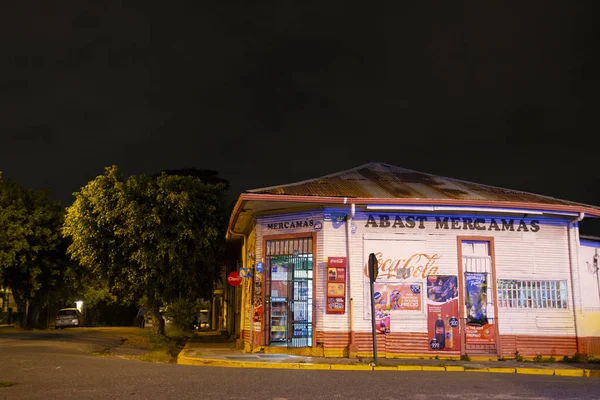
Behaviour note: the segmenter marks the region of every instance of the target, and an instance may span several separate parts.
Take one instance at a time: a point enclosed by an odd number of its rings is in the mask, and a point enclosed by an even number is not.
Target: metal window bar
[[[497,282],[498,295],[499,297],[498,303],[499,307],[506,308],[525,308],[529,309],[538,308],[567,308],[566,302],[562,299],[566,285],[566,281],[544,280],[545,281],[531,280],[525,280],[519,281],[502,279]]]

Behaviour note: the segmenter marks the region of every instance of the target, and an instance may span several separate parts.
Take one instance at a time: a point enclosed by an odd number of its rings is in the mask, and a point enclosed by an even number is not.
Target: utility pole
[[[375,312],[374,297],[374,281],[376,280],[378,273],[378,262],[374,253],[369,254],[368,264],[370,284],[371,313],[372,331],[373,347],[373,351],[374,365],[376,366],[378,363],[377,355],[376,334]]]

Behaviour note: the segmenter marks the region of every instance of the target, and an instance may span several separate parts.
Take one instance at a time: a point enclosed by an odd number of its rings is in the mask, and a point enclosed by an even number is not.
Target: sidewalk
[[[406,358],[400,359],[386,359],[379,358],[377,367],[372,365],[372,359],[311,357],[284,354],[247,353],[235,348],[235,342],[213,331],[196,333],[187,344],[178,356],[177,363],[187,365],[250,368],[308,369],[331,370],[365,370],[428,371],[473,372],[508,373],[554,375],[563,376],[600,377],[600,364],[582,364],[558,362],[552,363],[518,362],[514,360],[498,361],[456,361],[446,360]]]

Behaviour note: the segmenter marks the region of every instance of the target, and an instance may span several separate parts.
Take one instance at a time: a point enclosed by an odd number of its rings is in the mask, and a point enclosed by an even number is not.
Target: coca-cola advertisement
[[[428,322],[428,336],[430,349],[434,351],[460,351],[461,344],[459,332],[458,305],[458,283],[457,276],[443,275],[431,275],[427,277],[427,300]]]

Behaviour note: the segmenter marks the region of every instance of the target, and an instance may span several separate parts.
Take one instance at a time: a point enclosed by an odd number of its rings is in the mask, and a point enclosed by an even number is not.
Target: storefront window
[[[563,309],[568,308],[566,282],[565,280],[545,280],[541,281],[535,280],[513,280],[501,279],[497,281],[498,289],[498,305],[502,308],[540,308]]]
[[[312,237],[307,238],[272,240],[266,241],[267,287],[267,312],[270,316],[268,329],[269,335],[268,339],[271,345],[286,345],[293,348],[298,347],[308,347],[312,346],[313,268],[313,242]]]

